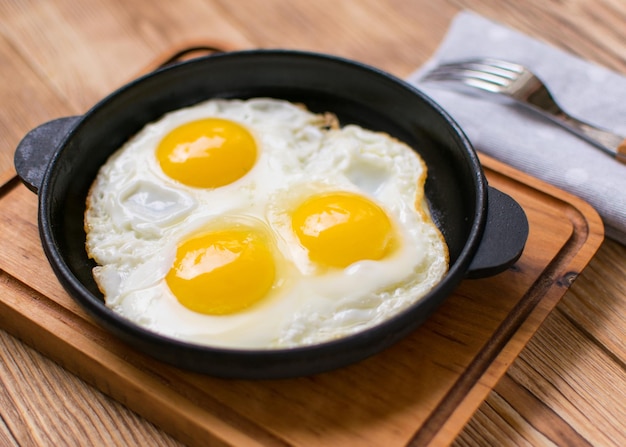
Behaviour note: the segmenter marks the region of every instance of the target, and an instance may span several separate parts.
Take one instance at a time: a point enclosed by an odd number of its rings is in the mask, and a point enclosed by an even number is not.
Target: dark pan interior
[[[87,258],[84,247],[83,216],[87,192],[99,168],[112,153],[147,123],[170,111],[213,97],[242,98],[266,96],[304,103],[313,111],[330,111],[338,116],[342,124],[355,123],[371,129],[385,131],[415,148],[427,163],[429,175],[425,190],[433,215],[449,246],[452,268],[445,281],[427,300],[414,308],[413,315],[405,316],[402,329],[396,328],[393,336],[384,335],[380,341],[370,343],[372,352],[394,341],[421,323],[452,290],[462,278],[480,238],[484,180],[476,156],[456,126],[427,98],[404,83],[382,72],[337,58],[298,52],[258,50],[212,56],[166,68],[137,80],[106,98],[89,111],[68,138],[54,161],[54,169],[44,180],[41,213],[42,237],[48,256],[57,257],[66,277],[64,285],[86,297],[88,309],[107,319],[105,323],[120,334],[124,331],[115,317],[106,316],[93,300],[102,298],[91,275],[92,262]],[[300,358],[294,368],[296,374],[305,369]],[[132,341],[135,345],[148,343],[143,335]],[[204,370],[190,357],[192,369]],[[330,366],[322,363],[316,369],[326,369]],[[185,356],[178,351],[176,362]],[[343,362],[351,361],[350,356],[344,356]],[[76,279],[67,278],[68,273]]]

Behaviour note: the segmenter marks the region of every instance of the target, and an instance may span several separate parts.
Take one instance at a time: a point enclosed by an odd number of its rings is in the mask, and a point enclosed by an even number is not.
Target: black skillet
[[[312,374],[350,364],[379,352],[417,328],[453,291],[463,279],[494,275],[510,267],[521,255],[528,233],[528,224],[522,208],[510,197],[488,186],[475,152],[457,124],[433,101],[405,82],[375,68],[333,56],[287,50],[253,50],[218,54],[186,61],[157,70],[126,85],[105,98],[82,116],[63,118],[41,125],[25,136],[16,151],[15,166],[22,181],[39,196],[39,227],[43,248],[56,275],[69,294],[100,324],[140,351],[178,367],[217,376],[237,378],[279,378]],[[205,347],[169,339],[143,329],[122,318],[107,308],[91,274],[93,263],[86,255],[84,244],[83,216],[87,192],[99,168],[113,152],[142,127],[167,112],[213,97],[229,98],[272,97],[303,103],[316,112],[331,111],[338,116],[342,124],[353,123],[375,130],[388,132],[416,149],[428,165],[426,194],[433,215],[449,246],[451,262],[448,274],[427,296],[394,318],[358,334],[318,345],[278,350],[242,350]]]

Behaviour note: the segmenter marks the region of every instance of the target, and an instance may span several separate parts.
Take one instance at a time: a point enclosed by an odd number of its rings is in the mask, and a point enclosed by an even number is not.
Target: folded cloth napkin
[[[507,60],[525,65],[547,84],[562,107],[576,117],[626,137],[626,77],[557,49],[471,12],[465,11],[456,16],[442,44],[430,60],[407,79],[434,99],[459,123],[476,149],[584,199],[596,209],[603,219],[606,236],[626,245],[626,167],[605,153],[539,115],[508,102],[496,101],[484,96],[470,95],[445,89],[441,84],[420,81],[422,75],[441,63],[474,57],[489,57]]]

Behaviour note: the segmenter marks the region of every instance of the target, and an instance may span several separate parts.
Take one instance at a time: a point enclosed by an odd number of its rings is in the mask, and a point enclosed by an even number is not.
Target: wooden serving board
[[[12,177],[0,189],[0,326],[189,445],[234,445],[362,446],[448,445],[456,436],[598,248],[603,238],[603,226],[596,212],[583,201],[487,157],[480,156],[490,184],[514,197],[525,208],[530,224],[529,238],[523,255],[512,269],[491,278],[464,281],[442,307],[418,330],[389,349],[362,362],[335,371],[297,379],[265,381],[226,380],[185,372],[158,362],[130,348],[96,325],[61,288],[42,252],[37,227],[37,197]]]

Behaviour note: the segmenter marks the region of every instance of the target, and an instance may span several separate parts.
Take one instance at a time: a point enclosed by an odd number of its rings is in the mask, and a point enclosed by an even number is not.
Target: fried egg
[[[356,333],[386,320],[420,299],[444,277],[449,266],[446,243],[432,220],[424,196],[425,164],[413,149],[386,134],[351,125],[339,127],[329,114],[316,114],[285,100],[257,98],[246,100],[215,99],[169,113],[142,129],[109,158],[100,170],[89,192],[85,214],[86,250],[98,265],[92,272],[109,308],[140,326],[172,338],[215,347],[269,349],[310,345]]]

